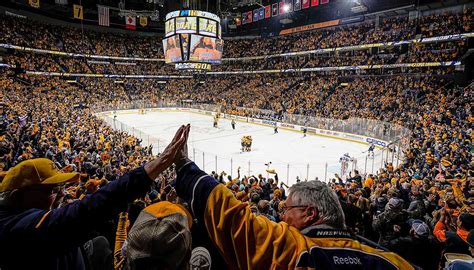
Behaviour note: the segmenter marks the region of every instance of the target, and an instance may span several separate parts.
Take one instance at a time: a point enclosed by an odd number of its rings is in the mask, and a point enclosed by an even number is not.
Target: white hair
[[[289,188],[291,198],[296,205],[306,205],[315,207],[317,209],[319,217],[324,221],[324,224],[340,229],[345,228],[345,219],[343,211],[337,196],[326,184],[320,181],[303,181],[295,184]]]

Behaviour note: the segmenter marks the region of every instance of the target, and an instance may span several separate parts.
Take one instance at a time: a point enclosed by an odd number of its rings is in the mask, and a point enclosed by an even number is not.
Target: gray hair
[[[326,184],[320,181],[304,181],[292,185],[289,190],[291,198],[296,205],[306,205],[315,207],[317,209],[319,216],[324,222],[324,224],[340,229],[345,228],[345,219],[343,211],[337,196]]]

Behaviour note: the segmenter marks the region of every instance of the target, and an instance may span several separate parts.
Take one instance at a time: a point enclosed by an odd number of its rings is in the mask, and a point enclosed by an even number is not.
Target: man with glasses
[[[1,181],[0,186],[0,269],[92,269],[83,245],[91,238],[90,234],[103,222],[113,219],[121,212],[126,211],[128,203],[145,195],[149,190],[153,180],[161,173],[172,164],[177,151],[182,147],[186,140],[184,134],[189,131],[189,127],[181,126],[172,141],[159,157],[149,162],[101,188],[96,192],[80,200],[54,208],[58,200],[63,196],[62,188],[65,184],[77,182],[80,177],[79,173],[66,173],[59,171],[51,160],[42,158],[25,161],[10,169]],[[107,267],[100,267],[100,269],[113,268],[112,264]]]
[[[362,244],[354,239],[353,235],[346,230],[343,211],[335,193],[325,184],[319,181],[300,182],[290,187],[290,193],[283,208],[284,213],[282,218],[284,222],[276,223],[265,217],[252,214],[249,206],[236,199],[231,191],[201,170],[191,161],[187,157],[187,147],[185,143],[182,149],[177,153],[175,162],[177,172],[176,189],[179,197],[187,201],[194,216],[198,221],[205,225],[212,241],[223,255],[230,269],[382,269],[387,270],[394,269],[415,269],[409,263],[396,254],[375,249]]]

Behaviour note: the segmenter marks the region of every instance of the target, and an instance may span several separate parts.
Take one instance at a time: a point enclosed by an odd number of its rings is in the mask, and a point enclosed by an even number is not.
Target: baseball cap
[[[390,209],[397,209],[402,207],[403,200],[396,198],[390,198],[390,200],[388,202],[387,207]]]
[[[141,259],[149,259],[163,263],[170,269],[189,269],[189,261],[191,254],[191,248],[192,242],[190,229],[192,225],[192,216],[183,206],[166,201],[162,201],[151,205],[142,210],[128,234],[127,243],[124,254],[129,262]]]
[[[19,189],[35,185],[49,185],[54,186],[64,184],[64,183],[78,181],[80,177],[79,173],[62,173],[51,160],[44,158],[25,160],[9,170],[0,184],[0,192],[10,191],[15,189]]]
[[[428,237],[430,233],[430,232],[429,228],[427,224],[423,222],[414,222],[411,227],[413,228],[415,234],[421,237]]]

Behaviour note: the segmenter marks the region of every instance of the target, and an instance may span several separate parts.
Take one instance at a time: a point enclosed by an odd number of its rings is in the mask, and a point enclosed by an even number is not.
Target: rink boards
[[[380,151],[376,151],[376,157],[371,160],[366,159],[367,144],[372,138],[351,134],[318,129],[308,128],[308,135],[318,135],[303,137],[301,126],[285,123],[225,114],[219,122],[219,129],[212,129],[212,118],[215,112],[189,108],[155,108],[147,110],[147,114],[139,114],[137,110],[116,111],[117,120],[135,128],[145,134],[158,137],[161,141],[158,145],[154,145],[154,149],[161,148],[171,139],[174,132],[179,125],[190,122],[192,126],[190,141],[190,155],[200,167],[204,167],[206,172],[223,170],[235,176],[237,167],[241,166],[241,175],[258,174],[266,174],[266,168],[275,169],[279,174],[280,179],[289,184],[294,183],[297,175],[300,179],[313,179],[317,177],[321,180],[333,178],[335,172],[341,175],[341,165],[338,160],[344,153],[349,153],[358,160],[358,164],[350,164],[349,169],[358,169],[362,172],[370,173],[375,171],[381,166]],[[240,153],[240,138],[244,135],[251,135],[254,139],[252,152]],[[231,118],[237,121],[237,129],[233,131],[230,124]],[[104,117],[113,118],[113,112],[106,112],[98,114]],[[273,129],[274,125],[278,126],[281,133],[273,135]],[[273,161],[269,167],[265,166],[269,161]]]

